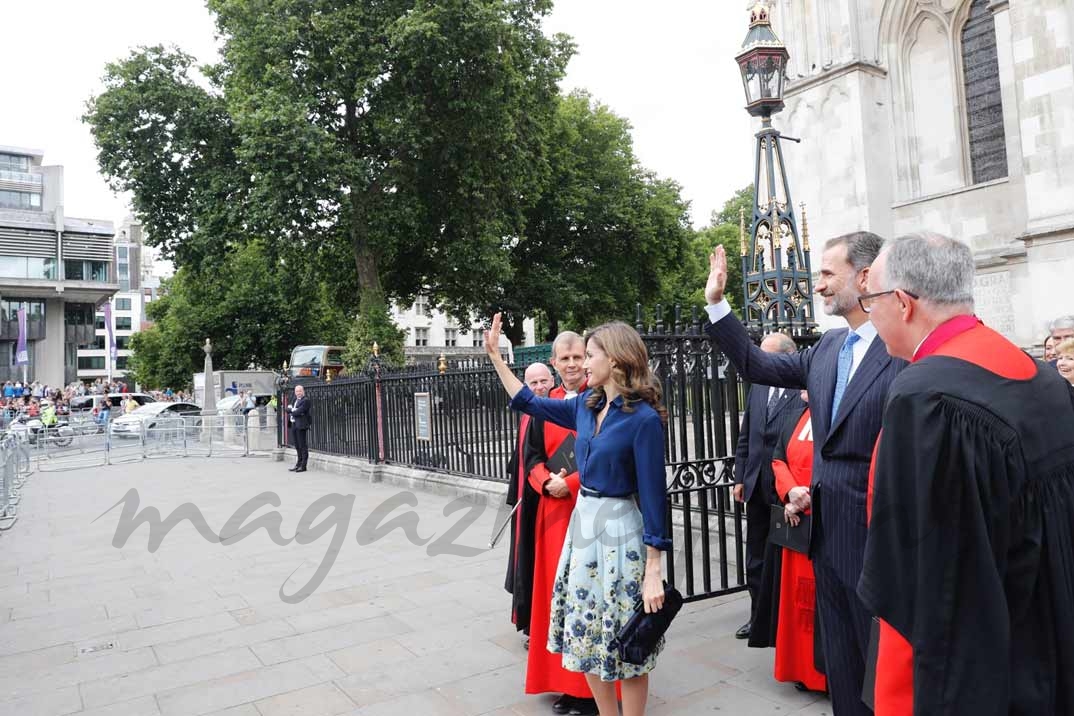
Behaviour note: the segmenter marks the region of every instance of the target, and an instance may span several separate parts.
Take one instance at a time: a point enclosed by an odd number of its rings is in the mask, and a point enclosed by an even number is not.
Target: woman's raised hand
[[[492,319],[491,328],[484,331],[484,345],[486,353],[492,360],[500,357],[499,346],[501,331],[501,313],[497,312]]]

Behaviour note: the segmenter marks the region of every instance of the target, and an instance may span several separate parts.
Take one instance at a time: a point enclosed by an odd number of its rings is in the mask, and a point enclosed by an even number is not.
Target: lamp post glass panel
[[[745,299],[745,319],[748,327],[758,332],[789,331],[797,337],[806,337],[816,332],[812,301],[812,279],[807,226],[803,223],[802,240],[786,174],[780,134],[772,125],[771,116],[783,109],[786,68],[789,53],[770,25],[770,8],[759,1],[751,11],[749,30],[740,52],[736,57],[742,77],[748,113],[762,119],[762,129],[756,135],[756,156],[754,206],[747,239],[744,219],[740,229]]]

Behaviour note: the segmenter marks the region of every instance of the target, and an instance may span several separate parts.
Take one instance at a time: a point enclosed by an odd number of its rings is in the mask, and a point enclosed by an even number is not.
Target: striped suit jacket
[[[866,537],[866,502],[870,461],[880,428],[889,385],[907,362],[890,357],[882,340],[875,338],[846,388],[837,415],[832,419],[831,410],[837,375],[838,355],[849,329],[837,329],[826,332],[816,344],[795,354],[765,353],[752,343],[743,325],[731,314],[713,324],[708,324],[706,331],[745,379],[752,383],[808,390],[814,438],[812,488],[814,508],[811,556],[836,572],[849,589],[856,589],[862,567]]]

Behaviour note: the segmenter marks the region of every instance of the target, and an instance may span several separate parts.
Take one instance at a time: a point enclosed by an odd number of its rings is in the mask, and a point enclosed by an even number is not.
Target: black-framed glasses
[[[907,295],[916,300],[919,296],[903,289],[894,289],[880,292],[865,294],[858,297],[858,304],[865,313],[871,313],[871,302],[878,298],[895,293],[895,291],[900,290]]]

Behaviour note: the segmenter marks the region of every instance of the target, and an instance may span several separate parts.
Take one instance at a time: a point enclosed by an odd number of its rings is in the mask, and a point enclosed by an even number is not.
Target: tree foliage
[[[342,343],[350,320],[321,289],[317,277],[302,266],[289,266],[273,256],[261,241],[250,241],[215,268],[195,269],[183,266],[163,285],[161,298],[147,305],[147,316],[154,325],[132,337],[132,370],[138,383],[150,388],[180,388],[189,385],[193,373],[202,371],[204,355],[201,346],[208,337],[214,346],[214,366],[221,368],[279,368],[290,356],[290,348],[298,344]]]
[[[410,302],[419,291],[462,323],[503,309],[507,336],[519,342],[523,317],[540,315],[549,333],[632,316],[635,303],[698,301],[707,271],[707,253],[717,241],[729,246],[737,231],[736,197],[702,232],[693,232],[679,185],[645,170],[634,153],[629,122],[582,91],[563,97],[556,86],[573,51],[569,37],[544,35],[540,24],[552,5],[545,0],[208,0],[223,45],[218,64],[198,68],[180,49],[143,48],[106,67],[104,92],[89,101],[85,118],[98,146],[100,167],[114,189],[129,192],[149,240],[179,267],[163,299],[149,310],[155,326],[134,340],[134,371],[145,386],[180,386],[201,366],[203,339],[212,338],[221,367],[277,366],[301,343],[346,343],[348,368],[364,366],[374,340],[387,361],[402,360],[402,336],[389,319],[388,301]],[[731,297],[738,299],[741,283],[733,266]]]
[[[634,153],[629,122],[583,92],[575,92],[560,100],[548,145],[549,189],[540,195],[526,216],[527,231],[512,250],[513,278],[504,286],[503,305],[517,316],[537,309],[546,317],[550,336],[562,328],[581,329],[609,319],[632,315],[635,302],[648,303],[658,299],[665,287],[664,280],[685,258],[690,233],[687,204],[681,199],[679,186],[672,181],[659,179],[640,165]]]

